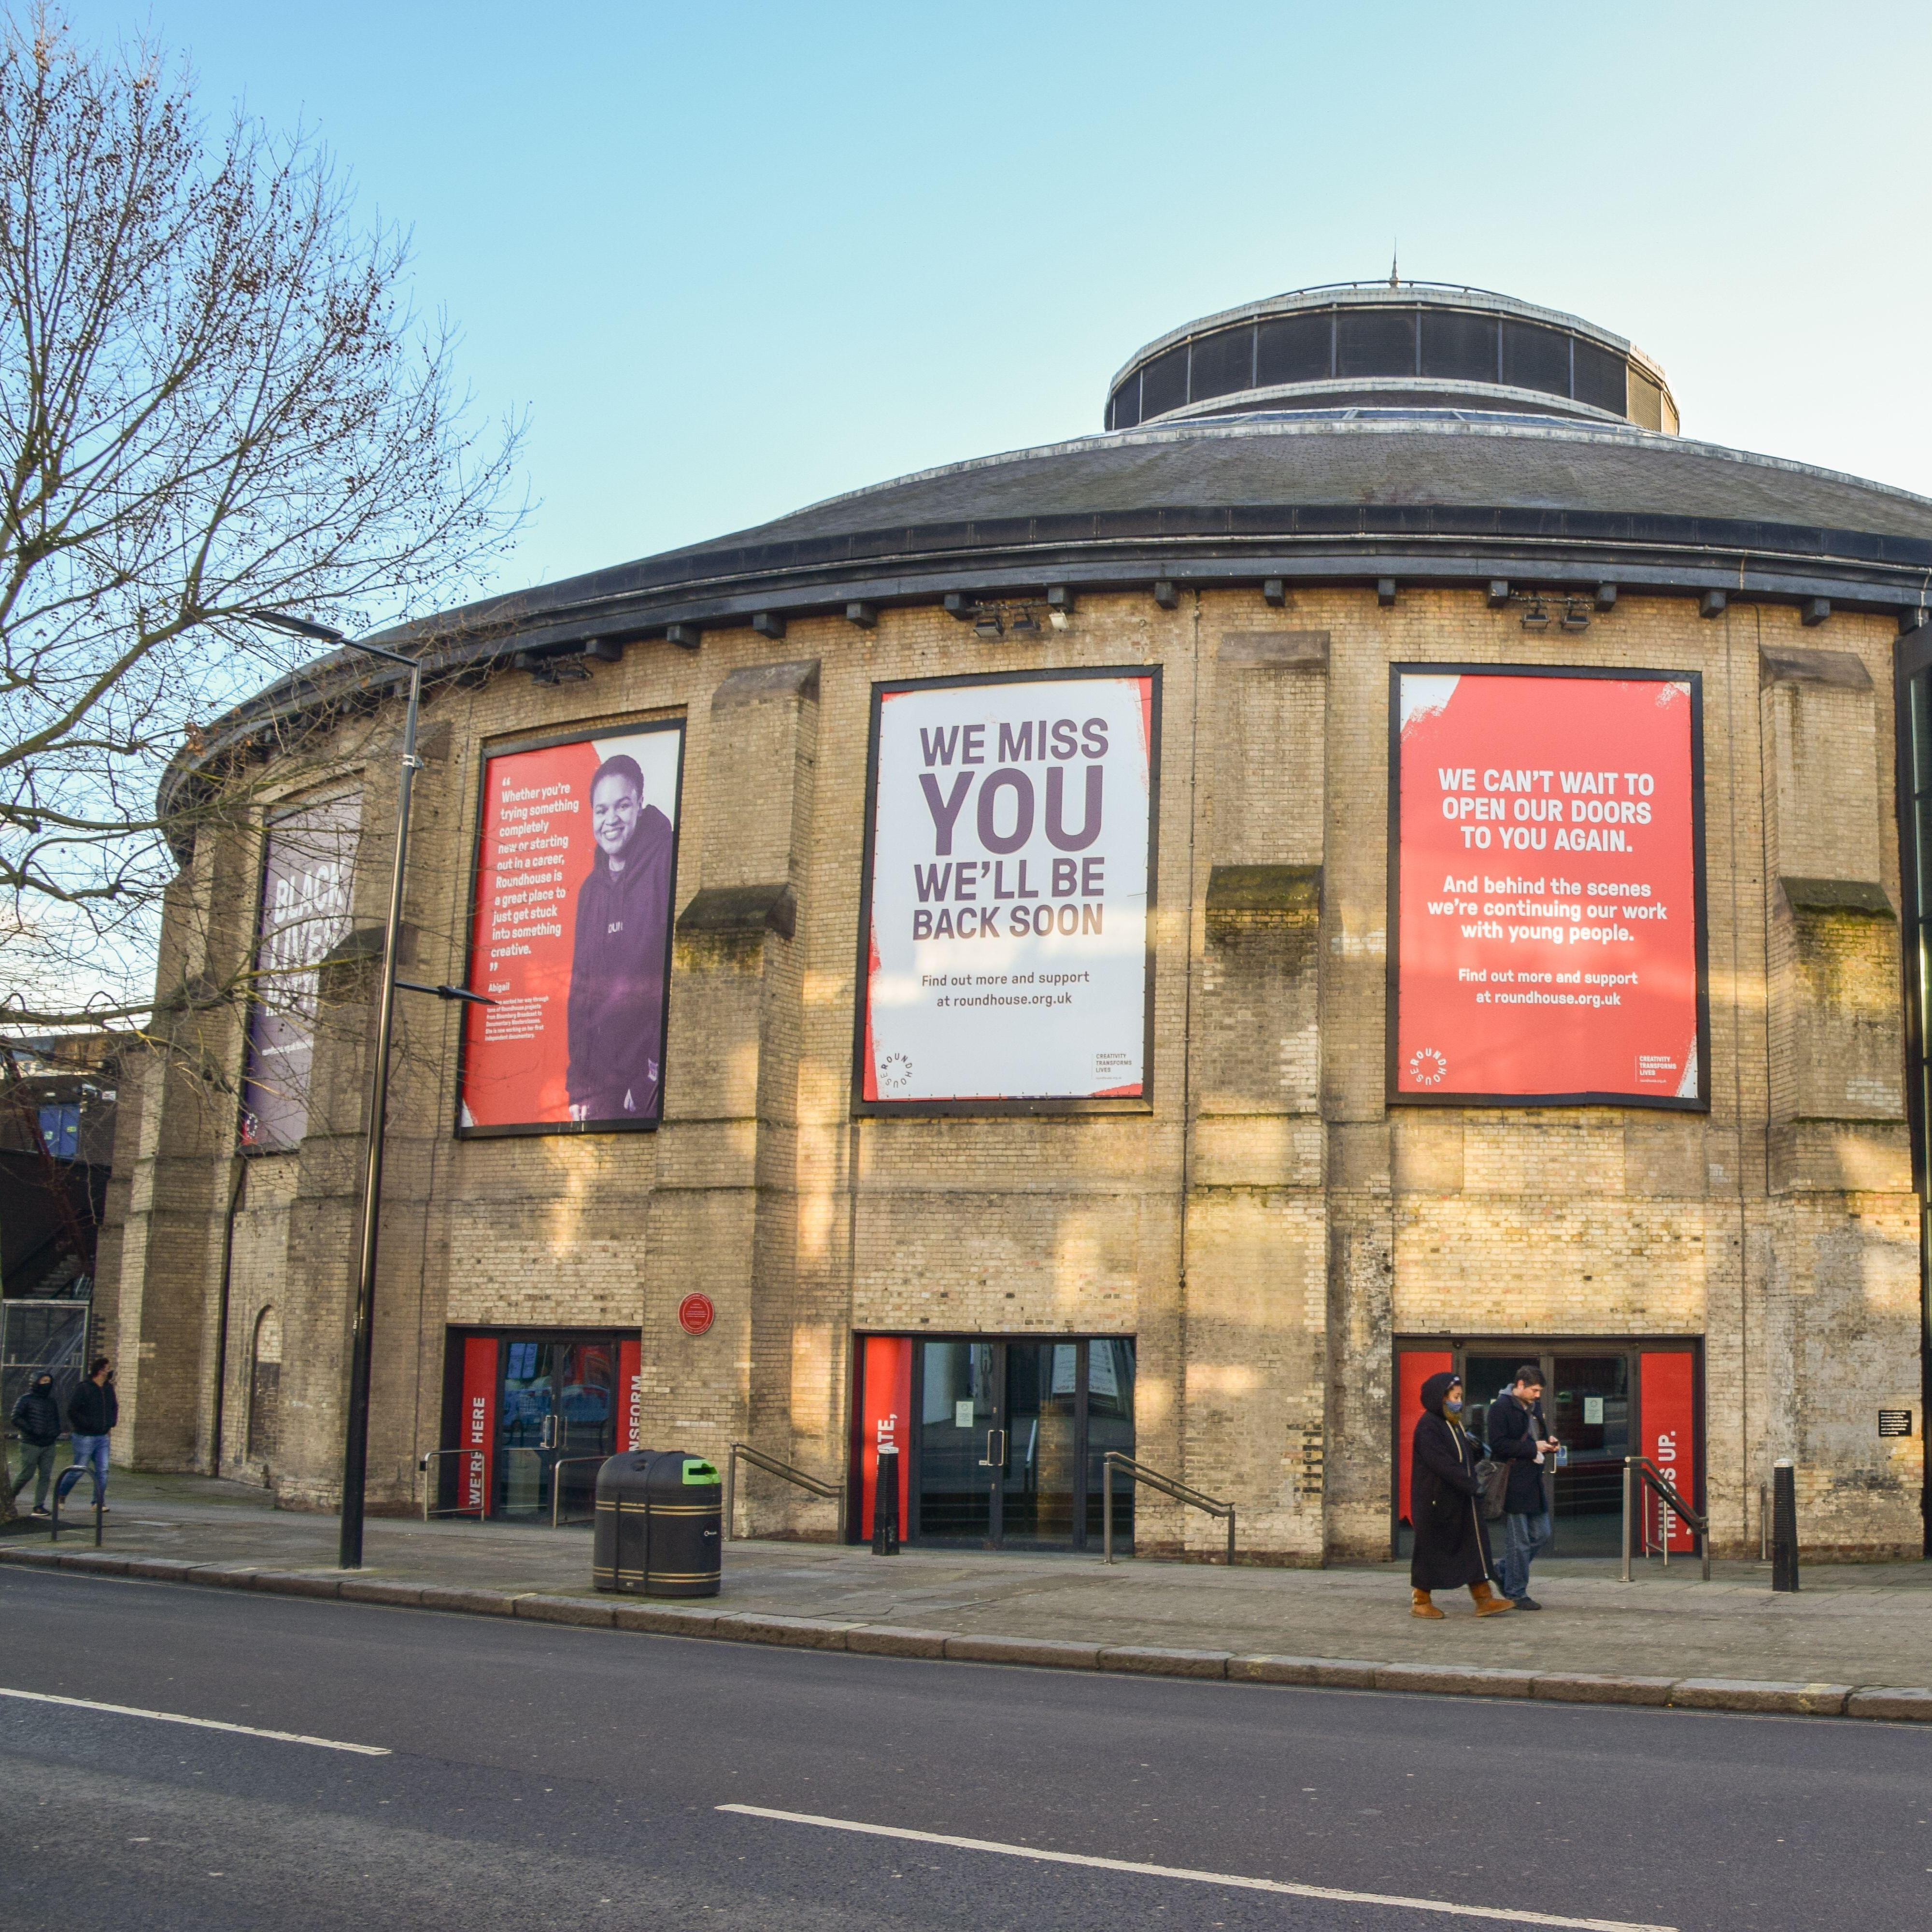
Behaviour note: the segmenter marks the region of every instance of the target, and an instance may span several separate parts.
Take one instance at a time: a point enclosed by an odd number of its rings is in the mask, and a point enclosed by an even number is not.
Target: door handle
[[[992,1428],[987,1432],[986,1454],[981,1460],[980,1466],[1003,1470],[1006,1460],[1006,1430]]]

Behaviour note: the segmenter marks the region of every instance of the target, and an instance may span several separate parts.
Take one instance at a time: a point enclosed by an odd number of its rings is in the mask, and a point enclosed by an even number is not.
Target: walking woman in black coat
[[[1432,1590],[1468,1586],[1480,1616],[1507,1613],[1515,1606],[1491,1588],[1492,1563],[1480,1508],[1480,1484],[1475,1474],[1476,1450],[1462,1428],[1462,1385],[1456,1376],[1444,1371],[1427,1378],[1421,1388],[1422,1414],[1414,1431],[1411,1491],[1414,1543],[1412,1565],[1412,1613],[1420,1618],[1441,1618],[1445,1613],[1432,1602]]]

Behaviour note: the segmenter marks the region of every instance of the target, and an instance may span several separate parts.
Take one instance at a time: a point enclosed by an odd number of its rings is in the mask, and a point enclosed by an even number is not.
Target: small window
[[[1532,324],[1506,320],[1502,325],[1503,380],[1508,386],[1566,397],[1570,394],[1570,338],[1567,333]]]
[[[1422,318],[1422,374],[1427,377],[1496,383],[1498,375],[1498,323],[1493,316],[1452,311],[1425,311]]]
[[[1342,376],[1413,376],[1416,372],[1416,315],[1413,310],[1342,311],[1337,320],[1337,374]]]
[[[1146,421],[1185,405],[1187,399],[1187,345],[1183,344],[1156,357],[1146,364],[1141,373],[1142,421]]]
[[[1140,419],[1138,372],[1134,373],[1124,381],[1112,398],[1110,426],[1117,430],[1136,427]]]
[[[1246,389],[1252,385],[1254,350],[1254,329],[1252,326],[1220,332],[1197,340],[1193,346],[1190,386],[1190,399],[1198,401]]]
[[[1256,386],[1264,387],[1325,380],[1332,374],[1333,316],[1329,312],[1286,316],[1261,322],[1257,333]]]
[[[1576,400],[1623,416],[1627,410],[1626,362],[1624,356],[1579,338],[1574,342],[1574,394]]]

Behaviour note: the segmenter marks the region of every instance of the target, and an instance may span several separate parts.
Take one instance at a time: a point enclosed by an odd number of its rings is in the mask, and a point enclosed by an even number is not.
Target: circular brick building
[[[490,1000],[461,1010],[404,995],[376,1320],[370,1505],[548,1517],[582,1503],[598,1456],[632,1443],[722,1456],[740,1441],[832,1486],[840,1502],[758,1474],[739,1486],[741,1530],[819,1537],[868,1529],[880,1444],[898,1449],[903,1527],[915,1541],[1084,1549],[1098,1539],[1105,1486],[1143,1553],[1215,1550],[1224,1526],[1108,1471],[1113,1450],[1236,1506],[1245,1556],[1294,1564],[1386,1557],[1405,1536],[1406,1441],[1422,1377],[1454,1366],[1479,1402],[1533,1361],[1568,1460],[1551,1475],[1559,1553],[1614,1550],[1625,1458],[1648,1458],[1732,1554],[1756,1551],[1772,1462],[1794,1460],[1808,1547],[1870,1558],[1923,1548],[1922,1044],[1916,832],[1925,790],[1932,502],[1869,482],[1688,439],[1658,365],[1596,325],[1479,290],[1406,284],[1310,289],[1205,319],[1148,344],[1108,384],[1100,433],[902,477],[734,535],[475,607],[390,637],[428,666],[404,970]],[[275,760],[278,716],[338,699],[334,769],[304,765],[257,825],[196,842],[168,953],[217,978],[268,966],[254,1010],[194,1022],[244,1094],[232,1120],[155,1075],[123,1106],[116,1208],[98,1288],[138,1463],[256,1472],[298,1506],[336,1494],[373,981],[394,809],[397,682],[338,658],[238,709],[209,742]],[[1688,1549],[1687,1526],[1650,1508],[1644,1538]]]

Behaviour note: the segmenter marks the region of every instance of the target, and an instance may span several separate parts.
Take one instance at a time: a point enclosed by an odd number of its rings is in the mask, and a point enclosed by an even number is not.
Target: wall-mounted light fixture
[[[1588,629],[1592,618],[1590,600],[1580,594],[1564,593],[1555,595],[1513,590],[1507,592],[1507,601],[1525,606],[1520,626],[1528,631],[1547,630],[1552,620],[1552,606],[1558,607],[1561,628],[1572,634]],[[1491,595],[1492,602],[1496,585],[1491,584]]]

